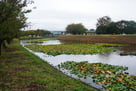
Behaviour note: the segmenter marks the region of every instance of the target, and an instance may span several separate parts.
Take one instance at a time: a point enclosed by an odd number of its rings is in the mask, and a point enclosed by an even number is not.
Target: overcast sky
[[[34,0],[35,3],[33,5],[29,5],[29,8],[35,7],[36,5],[36,9],[33,9],[33,11],[31,13],[27,14],[28,19],[27,22],[31,22],[31,28],[29,25],[29,29],[45,29],[53,31],[54,30],[59,30],[64,31],[67,25],[73,23],[82,23],[87,29],[96,28],[97,19],[103,16],[109,16],[111,17],[113,21],[126,20],[136,20],[136,0]]]

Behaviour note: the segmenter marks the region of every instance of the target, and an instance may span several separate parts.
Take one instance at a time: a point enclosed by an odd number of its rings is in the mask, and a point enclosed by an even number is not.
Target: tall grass
[[[64,36],[60,36],[58,39],[65,43],[83,43],[87,44],[100,43],[108,43],[123,44],[136,44],[136,35],[93,35],[89,36],[83,35],[68,35]]]

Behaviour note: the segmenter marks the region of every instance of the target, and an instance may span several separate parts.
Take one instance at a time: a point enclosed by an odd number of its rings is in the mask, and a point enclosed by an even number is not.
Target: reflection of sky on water
[[[27,48],[25,49],[27,49],[31,52],[38,56],[42,59],[48,62],[52,65],[56,67],[58,64],[68,61],[76,61],[74,62],[88,61],[90,63],[99,63],[97,62],[104,63],[113,65],[117,65],[124,66],[128,67],[128,71],[131,75],[132,74],[136,75],[136,65],[135,67],[136,61],[136,56],[126,55],[128,56],[120,56],[121,51],[112,52],[108,52],[103,54],[89,55],[68,55],[64,54],[56,56],[53,56],[49,55],[39,52],[34,52],[30,50]],[[80,80],[81,80],[101,90],[101,91],[105,91],[101,86],[94,83],[93,83],[91,78],[83,79],[85,78],[80,78]],[[54,40],[50,41],[45,41],[41,44],[44,45],[49,45],[60,44],[62,43],[58,40]],[[74,78],[78,79],[78,77],[76,75],[67,73],[67,75],[68,75]],[[24,41],[20,43],[23,45],[23,46],[29,44],[25,42],[27,41]],[[66,73],[68,71],[62,70],[62,72]]]
[[[58,40],[47,41],[43,41],[43,43],[27,43],[28,40],[22,40],[21,43],[23,45],[30,45],[34,44],[41,45],[50,45],[63,44]],[[29,41],[30,41],[30,40],[29,39]]]
[[[119,55],[121,51],[118,51],[114,52],[108,52],[103,54],[89,55],[71,55],[61,54],[63,55],[53,56],[47,55],[43,53],[38,52],[34,52],[34,54],[38,55],[41,58],[47,61],[51,64],[55,66],[56,66],[61,63],[68,61],[76,61],[74,62],[88,61],[90,63],[98,63],[98,62],[110,64],[115,65],[125,66],[129,68],[129,70],[128,68],[129,73],[136,75],[136,65],[135,67],[136,61],[136,56],[126,55],[128,56],[121,56]],[[53,40],[49,41],[45,41],[41,44],[44,45],[49,45],[60,44],[62,43],[58,40]],[[25,41],[21,42],[22,45],[26,45],[29,44],[25,42],[27,41]]]
[[[44,45],[51,45],[62,44],[59,40],[53,40],[51,41],[45,41],[41,44]]]
[[[37,55],[44,60],[48,61],[51,65],[56,66],[61,63],[68,61],[77,61],[75,62],[88,61],[90,63],[98,63],[98,62],[110,64],[115,65],[126,66],[130,69],[127,71],[131,74],[132,74],[136,75],[136,71],[135,73],[136,68],[135,63],[136,65],[136,60],[133,59],[136,59],[136,56],[121,56],[120,57],[119,52],[112,52],[108,54],[109,53],[105,54],[89,55],[68,55],[62,54],[64,55],[53,56],[47,55],[43,53],[37,52],[35,52],[33,53]],[[102,91],[107,91],[105,90],[100,86],[102,85],[95,84],[92,80],[91,78],[83,79],[85,78],[80,78],[81,81],[82,79],[82,81],[87,83],[94,87],[95,87],[101,90]],[[68,75],[74,78],[79,79],[76,75],[72,74],[69,74],[67,71],[63,70],[61,71],[68,74],[66,75]]]
[[[135,72],[136,68],[136,65],[135,67],[136,61],[136,56],[120,56],[118,52],[114,52],[104,55],[99,54],[95,55],[68,55],[62,54],[64,55],[53,56],[47,55],[43,53],[36,52],[34,53],[43,59],[47,61],[51,64],[55,66],[56,66],[61,63],[68,61],[76,61],[74,62],[88,61],[90,63],[97,63],[99,62],[109,64],[116,65],[125,66],[129,68],[128,70],[131,74],[135,74],[136,76],[136,70]],[[109,56],[106,56],[107,55]]]

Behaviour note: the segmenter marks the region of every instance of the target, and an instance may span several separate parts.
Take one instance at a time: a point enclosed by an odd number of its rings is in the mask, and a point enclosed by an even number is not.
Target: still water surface
[[[33,52],[41,58],[47,61],[54,66],[56,66],[61,63],[63,62],[70,61],[77,61],[75,62],[88,61],[90,63],[99,63],[97,62],[104,63],[114,65],[116,65],[125,66],[129,68],[128,71],[131,75],[132,74],[136,75],[136,56],[134,55],[120,55],[123,51],[116,50],[118,51],[114,52],[108,52],[103,54],[89,55],[68,55],[64,54],[56,56],[52,56],[39,52]],[[63,44],[58,40],[53,40],[49,41],[45,41],[42,43],[39,44],[41,45],[50,45]],[[26,41],[22,41],[22,43],[21,41],[22,45],[29,45],[33,43],[26,43]]]
[[[127,73],[128,72],[133,75],[136,75],[136,56],[134,55],[127,55],[121,56],[120,54],[124,52],[119,50],[118,50],[115,52],[108,52],[103,54],[89,55],[66,55],[66,54],[55,56],[51,56],[44,53],[38,52],[34,52],[28,49],[30,51],[41,58],[42,59],[48,62],[52,65],[56,67],[57,67],[58,64],[68,61],[76,61],[74,62],[88,61],[90,63],[104,63],[114,65],[124,66],[128,67]],[[89,78],[85,79],[81,78],[80,80],[81,80],[95,87],[101,89],[99,90],[105,91],[101,86],[96,84],[91,81],[93,79]],[[45,41],[39,45],[49,45],[60,44],[62,43],[58,40],[54,40],[50,41]],[[79,78],[78,77],[72,74],[69,74],[68,71],[64,70],[63,70],[59,69],[64,72],[70,76],[75,78]],[[21,41],[22,46],[27,45],[32,43],[26,43],[26,41]]]

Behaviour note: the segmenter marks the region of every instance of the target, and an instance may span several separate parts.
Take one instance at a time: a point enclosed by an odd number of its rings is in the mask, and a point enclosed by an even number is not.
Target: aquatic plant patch
[[[32,50],[34,51],[47,53],[48,55],[52,55],[54,56],[62,54],[92,54],[103,53],[111,51],[112,51],[116,50],[112,47],[106,47],[102,44],[62,44],[60,45],[29,45],[25,46]]]
[[[132,75],[130,75],[126,72],[124,72],[128,69],[127,67],[111,65],[107,64],[97,63],[93,63],[91,64],[86,61],[81,62],[67,61],[69,62],[60,63],[62,64],[58,65],[59,68],[63,68],[71,71],[69,72],[72,74],[78,75],[76,76],[80,77],[84,77],[84,78],[88,77],[92,77],[93,81],[98,84],[100,84],[106,89],[110,91],[136,91],[136,76]]]

